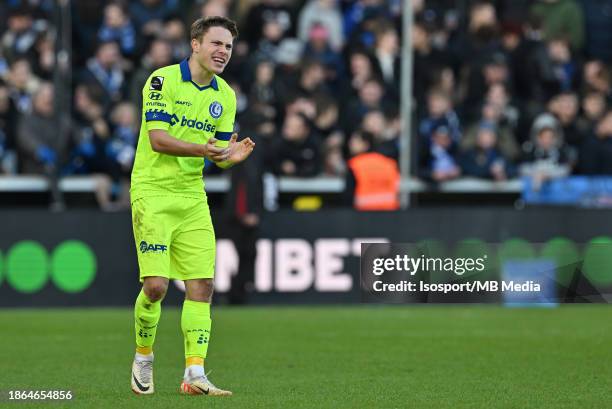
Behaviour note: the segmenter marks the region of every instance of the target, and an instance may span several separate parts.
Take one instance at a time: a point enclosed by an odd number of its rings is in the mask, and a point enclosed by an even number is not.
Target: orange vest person
[[[396,161],[379,153],[366,151],[358,154],[348,161],[348,165],[354,177],[355,182],[354,197],[353,203],[355,208],[362,211],[383,210],[395,210],[399,209],[399,202],[398,198],[400,181],[400,175]],[[362,142],[369,142],[366,137]]]

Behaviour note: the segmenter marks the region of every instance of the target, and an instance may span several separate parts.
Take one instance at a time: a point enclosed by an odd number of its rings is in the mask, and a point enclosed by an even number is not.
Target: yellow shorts
[[[182,197],[160,196],[140,198],[132,202],[132,222],[137,251],[141,283],[146,276],[158,276],[173,279],[185,280],[214,277],[215,259],[215,236],[208,206],[206,200]]]

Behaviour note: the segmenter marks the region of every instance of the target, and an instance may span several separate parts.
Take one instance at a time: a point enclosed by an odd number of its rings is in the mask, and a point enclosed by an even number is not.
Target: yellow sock
[[[148,355],[152,353],[152,348],[151,346],[143,347],[137,346],[136,348],[136,352],[143,355]]]
[[[204,358],[195,356],[191,356],[186,358],[186,367],[192,366],[193,365],[204,366]]]

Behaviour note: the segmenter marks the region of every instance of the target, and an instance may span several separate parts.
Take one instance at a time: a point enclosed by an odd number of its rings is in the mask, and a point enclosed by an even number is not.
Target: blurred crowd
[[[274,174],[304,177],[322,175],[345,176],[350,157],[372,150],[398,161],[400,133],[401,20],[402,0],[207,0],[92,0],[71,2],[72,68],[70,84],[60,83],[55,74],[58,30],[53,0],[4,0],[0,6],[0,173],[79,175],[84,174],[106,175],[108,202],[123,196],[126,190],[140,127],[142,86],[152,70],[181,61],[190,55],[189,26],[199,16],[222,15],[237,19],[241,33],[224,77],[236,91],[238,106],[237,123],[242,134],[254,137],[265,154],[265,167]],[[415,15],[412,36],[414,55],[413,131],[403,133],[412,137],[414,173],[424,180],[440,182],[464,176],[500,180],[528,174],[539,180],[572,174],[612,174],[612,110],[608,109],[611,96],[612,28],[612,0],[507,0],[489,1],[411,0]],[[70,96],[69,109],[57,101],[58,86]]]

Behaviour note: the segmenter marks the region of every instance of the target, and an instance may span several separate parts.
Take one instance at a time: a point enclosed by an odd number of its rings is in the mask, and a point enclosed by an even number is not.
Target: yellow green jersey
[[[149,138],[149,131],[157,129],[166,131],[173,137],[186,142],[204,144],[213,136],[221,142],[218,146],[227,145],[233,131],[236,109],[236,94],[222,78],[215,75],[209,85],[201,86],[193,82],[187,59],[177,64],[155,70],[148,79],[143,89],[143,112],[138,144],[131,179],[131,201],[147,196],[168,195],[201,198],[205,197],[203,177],[204,158],[196,157],[179,157],[156,152],[152,149]]]

